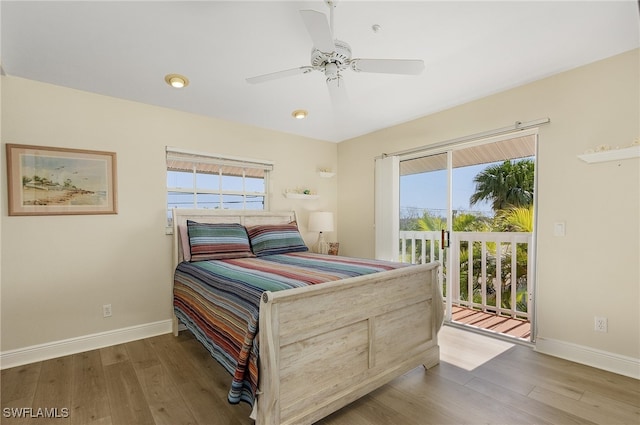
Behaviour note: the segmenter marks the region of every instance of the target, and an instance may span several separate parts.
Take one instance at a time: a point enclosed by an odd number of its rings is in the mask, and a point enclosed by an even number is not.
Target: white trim
[[[18,349],[0,352],[0,369],[4,369],[63,356],[87,351],[168,333],[172,333],[172,320],[164,320],[156,322],[139,325],[93,334],[26,347]]]
[[[535,137],[535,150],[536,166],[534,172],[534,179],[533,206],[534,210],[533,225],[533,229],[531,241],[528,253],[530,249],[531,255],[527,267],[531,267],[530,275],[532,280],[529,286],[530,290],[528,297],[528,306],[527,310],[529,314],[530,327],[530,342],[536,343],[538,332],[538,324],[537,320],[539,307],[537,302],[538,290],[537,278],[538,262],[538,228],[539,212],[538,214],[539,175],[538,168],[539,158],[539,135],[536,130],[534,137]]]
[[[397,156],[386,156],[388,157],[375,159],[374,192],[375,258],[381,260],[394,261],[398,261],[399,245],[399,229],[398,225],[399,221],[399,160]]]
[[[461,137],[405,150],[386,154],[387,155],[395,155],[400,157],[404,160],[412,158],[415,153],[419,156],[425,151],[435,152],[444,152],[454,147],[458,147],[462,148],[478,144],[482,144],[503,139],[502,135],[508,135],[508,139],[527,135],[526,130],[533,129],[537,132],[537,127],[551,122],[549,118],[545,118],[523,123],[517,121],[514,125],[471,135]],[[513,135],[518,134],[518,136]]]
[[[539,127],[534,128],[488,137],[470,140],[456,144],[450,144],[439,146],[434,145],[433,147],[426,146],[421,151],[413,150],[405,154],[399,155],[400,161],[405,161],[422,157],[428,155],[428,156],[441,154],[446,152],[459,150],[482,145],[535,135],[537,136],[539,132]]]
[[[535,346],[535,350],[539,352],[590,366],[640,380],[640,359],[604,351],[589,347],[562,341],[539,337],[536,342]]]

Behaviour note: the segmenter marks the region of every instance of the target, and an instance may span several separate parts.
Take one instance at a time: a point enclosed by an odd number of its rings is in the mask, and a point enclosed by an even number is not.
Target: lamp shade
[[[334,230],[334,221],[332,212],[311,212],[309,216],[309,231],[314,232],[330,232]]]

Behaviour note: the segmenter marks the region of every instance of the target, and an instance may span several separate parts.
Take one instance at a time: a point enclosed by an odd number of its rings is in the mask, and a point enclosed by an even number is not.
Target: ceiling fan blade
[[[424,70],[424,60],[388,59],[353,59],[351,62],[351,66],[354,71],[360,72],[383,73],[395,74],[418,75]]]
[[[348,103],[348,98],[346,90],[345,84],[341,76],[337,76],[339,77],[333,79],[327,80],[327,85],[329,90],[329,94],[332,104],[334,108],[339,109],[345,108]]]
[[[326,17],[323,13],[312,10],[300,10],[300,14],[313,42],[314,47],[325,53],[329,53],[335,51],[335,46],[332,33]]]
[[[265,74],[259,76],[247,78],[246,81],[251,84],[255,84],[277,79],[283,78],[295,75],[307,73],[312,71],[314,69],[310,66],[304,66],[300,67],[276,72]]]

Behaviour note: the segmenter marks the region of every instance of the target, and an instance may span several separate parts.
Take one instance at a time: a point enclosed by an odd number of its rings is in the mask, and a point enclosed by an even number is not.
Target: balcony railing
[[[450,295],[450,304],[507,317],[530,320],[532,309],[533,255],[532,234],[516,232],[451,232],[450,248],[444,251],[441,245],[441,233],[429,231],[400,231],[400,262],[423,263],[437,260],[442,264],[440,280],[444,295]],[[447,294],[447,286],[451,286],[451,293]]]

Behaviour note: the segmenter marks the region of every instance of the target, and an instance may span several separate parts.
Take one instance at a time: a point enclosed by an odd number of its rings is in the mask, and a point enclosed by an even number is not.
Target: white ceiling
[[[335,37],[350,43],[355,58],[424,59],[426,69],[418,76],[358,73],[348,70],[343,74],[349,98],[348,108],[338,113],[332,109],[323,75],[319,71],[250,86],[244,78],[307,65],[312,44],[298,10],[313,9],[329,14],[329,9],[323,1],[121,1],[1,1],[1,64],[6,74],[329,141],[337,142],[397,124],[639,47],[640,40],[638,1],[466,1],[339,1],[335,10]],[[190,78],[190,86],[179,91],[165,85],[164,75],[177,72]],[[293,120],[291,111],[301,108],[310,111],[307,120]],[[371,27],[376,23],[382,28],[375,34]]]

